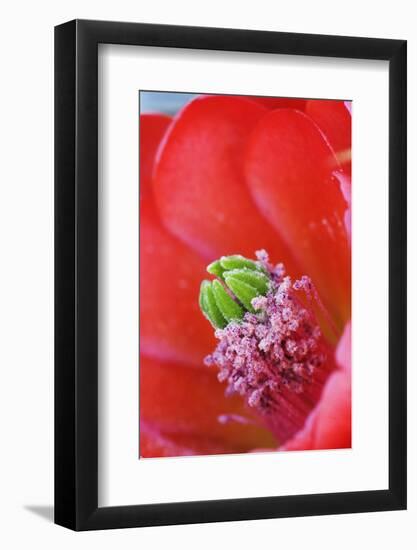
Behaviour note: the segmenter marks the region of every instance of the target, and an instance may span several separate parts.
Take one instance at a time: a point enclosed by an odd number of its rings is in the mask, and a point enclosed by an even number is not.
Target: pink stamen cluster
[[[305,276],[293,283],[290,277],[285,275],[283,264],[272,266],[265,251],[258,251],[257,256],[259,264],[266,270],[270,278],[270,288],[266,296],[260,296],[253,299],[252,303],[255,313],[246,312],[242,321],[229,323],[224,329],[216,329],[215,334],[219,342],[214,352],[205,359],[206,366],[215,365],[219,368],[218,379],[222,382],[227,382],[227,394],[237,393],[245,397],[249,406],[255,407],[264,414],[276,411],[279,403],[281,393],[288,389],[297,394],[302,394],[305,388],[312,383],[314,373],[323,365],[325,358],[320,331],[311,308],[305,306],[301,299],[301,292],[310,299],[314,294],[315,290],[309,278]]]

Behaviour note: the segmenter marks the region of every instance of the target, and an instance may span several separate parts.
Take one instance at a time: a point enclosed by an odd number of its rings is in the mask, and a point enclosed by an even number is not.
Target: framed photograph
[[[84,530],[393,510],[406,508],[406,41],[395,40],[77,20],[55,28],[55,257],[56,261],[55,398],[55,523],[76,530]]]

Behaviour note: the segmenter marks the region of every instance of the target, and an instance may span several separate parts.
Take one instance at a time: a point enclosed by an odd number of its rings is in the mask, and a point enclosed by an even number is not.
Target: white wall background
[[[205,525],[166,527],[76,534],[52,524],[53,466],[53,103],[53,26],[75,17],[82,18],[242,28],[397,38],[409,40],[409,205],[409,280],[417,281],[416,242],[416,169],[417,26],[412,2],[408,0],[355,2],[345,3],[333,0],[230,2],[215,0],[204,2],[157,0],[144,3],[122,0],[16,1],[1,9],[1,39],[0,134],[1,144],[0,181],[2,196],[0,203],[0,355],[1,380],[0,387],[0,546],[9,549],[31,547],[48,549],[89,548],[93,545],[102,549],[115,548],[224,548],[230,543],[236,548],[271,547],[343,549],[372,545],[381,549],[394,547],[408,549],[416,546],[417,498],[416,348],[417,306],[415,283],[409,286],[409,511],[402,512]]]

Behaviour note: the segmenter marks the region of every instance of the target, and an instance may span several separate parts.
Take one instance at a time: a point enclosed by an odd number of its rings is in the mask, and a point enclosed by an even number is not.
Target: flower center
[[[227,383],[227,394],[241,394],[250,407],[255,407],[281,444],[302,427],[307,416],[318,400],[329,371],[324,342],[309,300],[315,297],[315,290],[310,279],[306,275],[293,283],[281,264],[272,267],[264,250],[257,253],[256,269],[268,280],[267,288],[256,292],[246,304],[231,292],[226,294],[242,311],[226,323],[218,324],[214,334],[219,342],[214,352],[205,358],[205,365],[217,365],[219,381]],[[230,276],[222,271],[221,276],[227,283]]]

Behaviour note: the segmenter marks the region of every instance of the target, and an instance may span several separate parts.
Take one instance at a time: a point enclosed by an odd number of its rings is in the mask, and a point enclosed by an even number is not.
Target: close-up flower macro
[[[139,458],[351,448],[351,105],[350,101],[219,95],[174,94],[169,92],[141,92],[139,137],[140,157],[140,351]]]

